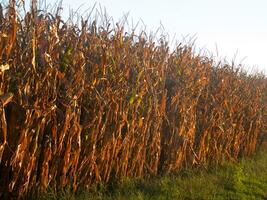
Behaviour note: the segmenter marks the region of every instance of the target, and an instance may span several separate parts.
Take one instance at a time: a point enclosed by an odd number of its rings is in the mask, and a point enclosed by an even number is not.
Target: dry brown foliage
[[[49,187],[58,190],[70,185],[75,192],[79,188],[89,188],[94,184],[101,182],[105,183],[125,177],[139,177],[174,172],[186,167],[197,166],[204,166],[210,162],[219,163],[226,159],[236,161],[239,157],[253,154],[266,135],[267,81],[265,76],[257,75],[248,75],[238,68],[228,64],[215,64],[211,58],[195,54],[190,45],[180,45],[171,53],[165,39],[158,44],[145,37],[127,33],[120,26],[114,27],[97,25],[95,21],[81,21],[81,25],[68,24],[57,14],[53,15],[37,11],[33,3],[32,10],[23,17],[19,17],[16,13],[15,1],[11,1],[5,12],[0,6],[0,113],[0,198],[22,198],[33,192],[42,192]]]

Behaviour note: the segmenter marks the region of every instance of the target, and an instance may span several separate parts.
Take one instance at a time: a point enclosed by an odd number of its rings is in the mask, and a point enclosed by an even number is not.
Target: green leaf
[[[133,104],[136,98],[136,91],[134,90],[130,98],[129,103],[132,104]]]
[[[134,104],[133,103],[135,99],[135,96],[132,96],[129,101],[130,104]]]

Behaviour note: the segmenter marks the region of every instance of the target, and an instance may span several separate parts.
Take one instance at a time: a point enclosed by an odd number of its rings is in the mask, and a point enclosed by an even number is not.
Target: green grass
[[[95,200],[99,199],[110,200],[116,199],[121,200],[156,199],[188,199],[214,199],[218,200],[223,199],[253,200],[267,199],[267,150],[262,150],[251,158],[247,158],[242,160],[237,164],[226,162],[222,166],[210,167],[206,170],[202,169],[185,170],[177,175],[168,175],[160,177],[154,177],[147,180],[139,179],[126,179],[118,183],[114,183],[108,186],[101,185],[93,189],[89,192],[80,192],[75,196],[68,190],[57,194],[50,192],[38,197],[38,199],[52,200],[57,199],[90,200],[90,199]]]

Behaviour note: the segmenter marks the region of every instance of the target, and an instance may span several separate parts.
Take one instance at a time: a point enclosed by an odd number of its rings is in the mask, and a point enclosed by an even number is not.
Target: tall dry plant
[[[37,10],[37,1],[32,1],[31,10],[20,18],[16,12],[15,1],[10,1],[8,8],[0,7],[0,101],[0,198],[24,198],[31,194],[45,191],[48,187],[58,190],[70,187],[75,191],[79,188],[89,188],[93,185],[102,182],[106,183],[126,177],[141,177],[174,172],[186,167],[201,166],[214,162],[219,164],[226,159],[236,161],[239,157],[253,154],[260,143],[263,145],[266,137],[267,111],[267,81],[265,76],[247,74],[238,67],[225,63],[217,64],[210,58],[195,53],[190,45],[179,45],[172,53],[169,49],[167,41],[163,38],[158,41],[149,38],[144,32],[139,35],[133,32],[127,33],[122,26],[112,27],[107,19],[102,25],[93,20],[81,20],[80,25],[64,21],[58,13],[52,14]]]

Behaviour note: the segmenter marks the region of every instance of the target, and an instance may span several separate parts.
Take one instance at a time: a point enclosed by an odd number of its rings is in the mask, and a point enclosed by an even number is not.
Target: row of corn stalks
[[[81,20],[80,24],[64,21],[58,13],[53,14],[37,9],[37,2],[33,1],[29,12],[21,16],[16,5],[24,2],[11,1],[7,7],[0,6],[0,125],[0,198],[24,198],[31,193],[44,191],[48,188],[59,190],[68,186],[74,191],[80,188],[88,188],[97,183],[106,183],[126,177],[143,177],[174,172],[187,167],[204,166],[212,162],[219,164],[225,160],[236,161],[239,157],[253,154],[266,135],[267,81],[264,75],[248,75],[239,67],[225,63],[216,63],[207,56],[196,55],[190,45],[178,45],[174,51],[170,51],[166,40],[161,39],[157,42],[149,37],[143,32],[139,35],[125,32],[122,25],[113,27],[107,22],[102,25],[93,20]]]

